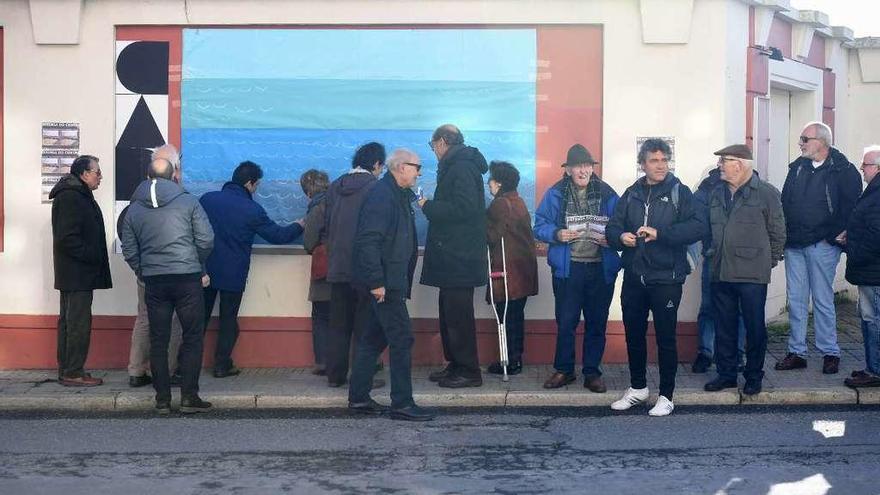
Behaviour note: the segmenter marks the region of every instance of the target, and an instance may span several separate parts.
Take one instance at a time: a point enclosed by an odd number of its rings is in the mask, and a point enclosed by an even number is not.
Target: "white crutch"
[[[506,255],[504,239],[502,236],[501,240],[502,262],[502,272],[492,272],[492,261],[490,248],[487,245],[487,251],[490,301],[494,312],[498,328],[498,334],[500,353],[500,363],[503,369],[503,381],[508,382],[509,378],[507,373],[508,359],[507,339],[505,325],[508,306],[508,284],[506,262]],[[494,286],[493,281],[499,279],[503,279],[504,287],[504,311],[502,316],[499,315],[494,298]]]

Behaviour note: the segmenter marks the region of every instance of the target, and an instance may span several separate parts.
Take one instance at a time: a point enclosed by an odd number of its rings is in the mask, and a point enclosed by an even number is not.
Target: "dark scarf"
[[[563,180],[563,206],[562,210],[567,214],[600,216],[602,197],[601,179],[592,173],[586,189],[586,203],[582,204],[579,198],[574,184],[570,176],[566,174]]]

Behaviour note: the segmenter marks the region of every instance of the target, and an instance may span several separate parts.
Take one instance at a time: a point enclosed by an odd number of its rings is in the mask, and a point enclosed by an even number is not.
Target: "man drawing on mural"
[[[262,167],[248,160],[238,165],[233,173],[231,181],[224,184],[221,191],[215,191],[204,194],[200,201],[210,221],[215,234],[215,246],[206,263],[206,271],[211,280],[204,293],[206,327],[218,295],[220,299],[220,321],[214,357],[213,377],[220,378],[237,375],[241,372],[234,364],[231,356],[239,334],[238,315],[250,267],[252,247],[256,235],[273,244],[290,244],[303,233],[303,222],[302,218],[287,226],[281,226],[270,219],[262,206],[253,199],[263,175]]]

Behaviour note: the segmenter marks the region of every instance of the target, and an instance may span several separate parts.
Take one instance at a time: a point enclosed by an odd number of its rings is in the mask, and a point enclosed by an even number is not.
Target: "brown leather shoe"
[[[600,375],[592,375],[584,377],[584,388],[586,388],[592,392],[597,393],[604,393],[608,390]]]
[[[839,368],[840,358],[836,356],[827,355],[823,357],[823,374],[836,374],[839,372]]]
[[[62,386],[73,387],[91,387],[103,385],[103,380],[99,378],[95,378],[85,373],[83,376],[75,377],[62,377],[59,382]]]
[[[775,364],[774,369],[780,371],[798,369],[807,367],[807,361],[803,358],[793,353],[788,353],[785,358]]]
[[[844,380],[844,384],[848,387],[852,388],[869,387],[880,387],[880,377],[868,373],[862,372],[858,374],[853,374],[853,376]]]
[[[554,389],[559,388],[574,382],[576,379],[575,373],[568,373],[568,374],[556,371],[544,382],[543,387],[546,389]]]

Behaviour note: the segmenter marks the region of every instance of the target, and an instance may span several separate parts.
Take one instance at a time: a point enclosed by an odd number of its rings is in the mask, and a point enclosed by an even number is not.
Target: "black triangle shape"
[[[150,148],[164,145],[165,141],[149,109],[143,96],[139,100],[116,146],[115,153],[115,175],[116,201],[130,200],[131,196],[138,184],[146,178],[146,173],[151,154]]]

